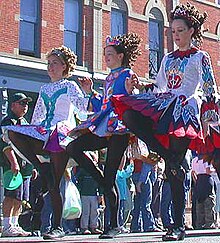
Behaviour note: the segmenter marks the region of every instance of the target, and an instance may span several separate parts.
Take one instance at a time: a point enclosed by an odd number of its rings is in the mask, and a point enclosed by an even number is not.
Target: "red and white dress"
[[[218,121],[218,115],[217,108],[215,101],[217,94],[217,89],[210,60],[209,54],[194,47],[187,51],[176,51],[166,54],[163,58],[159,72],[156,79],[156,86],[153,91],[142,94],[132,95],[127,96],[125,95],[114,96],[112,99],[115,107],[115,111],[122,117],[124,111],[129,109],[137,111],[150,118],[154,121],[155,137],[167,148],[169,148],[169,136],[184,137],[191,139],[189,148],[198,152],[209,152],[214,149],[213,140],[211,142],[210,131],[208,122]],[[206,140],[206,146],[203,145]]]

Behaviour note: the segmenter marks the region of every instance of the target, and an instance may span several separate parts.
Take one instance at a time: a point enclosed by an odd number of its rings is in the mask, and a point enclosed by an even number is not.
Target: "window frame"
[[[111,10],[111,36],[121,35],[122,34],[126,34],[128,30],[128,14],[126,10],[123,10],[112,7]],[[123,28],[122,33],[116,32],[118,33],[113,33],[112,28],[113,30],[112,25],[113,27],[112,21],[113,17],[112,19],[112,12],[119,13],[122,15],[123,24]]]
[[[149,18],[149,24],[150,26],[150,22],[154,22],[158,24],[158,32],[159,48],[157,49],[151,49],[150,44],[150,31],[149,29],[149,34],[148,38],[149,42],[149,78],[151,79],[155,79],[160,67],[161,62],[164,54],[164,37],[163,33],[164,25],[162,20],[155,19],[153,18]],[[154,76],[150,74],[151,66],[153,67],[153,65],[151,65],[150,58],[151,52],[156,52],[157,54],[157,66],[156,75]],[[149,28],[150,30],[150,27]]]
[[[20,20],[19,37],[19,54],[22,55],[36,57],[40,57],[40,43],[41,31],[40,33],[41,24],[40,26],[41,20],[41,2],[42,1],[38,0],[37,1],[36,6],[36,17],[30,16],[28,17],[30,18],[23,18],[25,17],[21,15],[21,11],[20,10],[20,15],[19,22]],[[20,36],[22,25],[22,23],[30,23],[34,26],[34,30],[33,35],[34,33],[33,40],[33,46],[34,46],[33,50],[23,49],[21,47],[21,41],[22,41],[20,37],[21,35]],[[20,8],[21,6],[21,4],[20,3]],[[22,3],[21,2],[22,0],[19,2]],[[36,1],[36,0],[32,0],[35,1]]]
[[[72,2],[74,1],[78,3],[78,32],[74,32],[73,30],[67,29],[65,21],[65,5],[66,1],[71,1],[69,0],[65,0],[64,3],[64,28],[63,39],[64,45],[72,49],[76,54],[78,58],[77,57],[77,61],[78,65],[82,65],[82,36],[83,38],[82,29],[82,9],[83,5],[82,1],[78,0],[71,0]],[[73,49],[72,46],[68,46],[66,43],[66,33],[75,33],[76,35],[76,41],[75,46],[76,44],[76,50]]]

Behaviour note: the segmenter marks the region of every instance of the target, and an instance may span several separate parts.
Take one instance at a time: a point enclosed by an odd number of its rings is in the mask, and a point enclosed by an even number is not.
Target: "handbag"
[[[65,200],[63,206],[63,210],[62,217],[69,220],[71,219],[75,219],[80,217],[82,212],[82,206],[80,196],[80,194],[75,184],[70,180],[65,182]]]

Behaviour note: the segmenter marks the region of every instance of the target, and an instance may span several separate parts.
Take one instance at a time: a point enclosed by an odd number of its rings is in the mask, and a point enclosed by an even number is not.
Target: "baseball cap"
[[[12,104],[14,102],[25,100],[27,100],[29,102],[33,101],[32,100],[32,98],[27,96],[23,93],[17,93],[13,94],[13,95],[11,99]]]

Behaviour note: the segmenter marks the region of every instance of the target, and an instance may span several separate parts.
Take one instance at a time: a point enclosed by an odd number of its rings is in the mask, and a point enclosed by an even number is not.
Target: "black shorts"
[[[30,191],[30,177],[26,178],[23,178],[23,182],[17,189],[13,190],[8,190],[4,188],[4,196],[7,197],[13,198],[18,200],[20,201],[24,200],[29,201]]]

